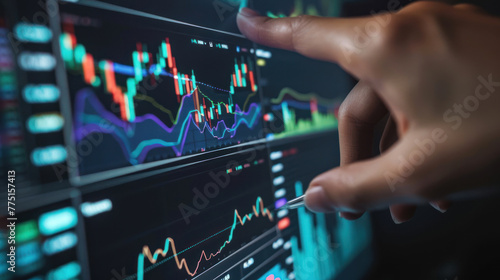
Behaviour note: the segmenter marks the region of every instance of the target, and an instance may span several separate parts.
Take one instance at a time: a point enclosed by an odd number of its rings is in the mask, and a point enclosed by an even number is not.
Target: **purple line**
[[[169,147],[173,149],[177,157],[181,156],[185,143],[191,122],[191,116],[189,116],[190,120],[189,120],[186,128],[180,145],[182,146],[178,150],[175,146]],[[154,144],[146,147],[141,151],[141,153],[137,159],[137,161],[142,163],[147,155],[147,153],[151,150],[155,148],[162,147],[166,147],[160,144]]]
[[[118,127],[122,128],[127,135],[127,131],[133,130],[136,125],[142,122],[150,120],[168,133],[172,133],[176,126],[175,124],[170,128],[165,125],[158,117],[152,114],[148,114],[138,117],[131,123],[123,121],[113,114],[107,111],[97,98],[96,98],[91,90],[87,89],[83,89],[77,92],[75,110],[75,127],[74,136],[76,141],[80,141],[88,135],[94,132],[100,132],[110,134],[117,140],[129,161],[130,161],[130,152],[122,139],[118,136],[114,130]],[[235,126],[239,124],[239,117],[249,128],[253,128],[243,116],[249,116],[251,112],[259,108],[257,104],[252,103],[247,112],[242,112],[238,105],[235,106],[235,110],[240,115],[234,115],[234,122],[230,129],[222,119],[211,129],[205,121],[202,129],[194,124],[192,114],[188,115],[187,123],[179,145],[171,146],[176,156],[181,156],[183,151],[191,123],[192,122],[203,135],[205,128],[211,133],[214,138],[219,139],[223,139],[227,131],[232,139],[236,134]],[[91,105],[100,117],[107,121],[111,129],[105,129],[101,126],[93,124],[83,124],[81,117],[85,111],[85,103],[87,99]],[[158,144],[154,144],[144,148],[137,158],[138,162],[143,162],[146,156],[147,152],[155,148],[164,145]],[[185,100],[189,95],[183,97],[179,111],[179,115],[182,115],[182,111],[184,107]],[[220,132],[220,124],[223,132],[221,137],[217,136],[215,132]],[[256,120],[254,124],[259,123]]]

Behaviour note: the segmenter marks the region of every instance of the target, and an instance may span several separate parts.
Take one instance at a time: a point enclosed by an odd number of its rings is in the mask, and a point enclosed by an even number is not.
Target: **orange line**
[[[170,237],[168,237],[167,240],[172,249],[172,253],[176,262],[176,264],[179,270],[185,269],[188,275],[193,276],[196,274],[202,260],[204,259],[207,261],[219,254],[226,244],[228,244],[232,241],[230,240],[225,241],[223,246],[215,253],[210,253],[209,257],[204,249],[202,251],[196,267],[193,271],[190,270],[185,258],[180,259],[177,255],[177,250],[175,246],[175,241]],[[153,265],[158,261],[152,256],[156,255],[160,255],[165,258],[168,253],[168,249],[167,252],[160,248],[156,249],[153,254],[149,248],[146,244],[143,248],[142,253]],[[273,217],[271,212],[266,208],[265,209],[263,200],[259,198],[259,205],[260,211],[257,210],[257,206],[253,204],[252,208],[253,212],[256,217],[260,217],[262,214],[262,217],[267,216],[270,221],[273,221]],[[243,216],[243,218],[239,215],[238,210],[235,210],[235,216],[239,223],[243,226],[248,219],[249,222],[252,218],[252,214],[247,214]]]

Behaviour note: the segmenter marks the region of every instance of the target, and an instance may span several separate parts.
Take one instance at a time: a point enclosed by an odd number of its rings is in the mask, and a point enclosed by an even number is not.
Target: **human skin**
[[[450,206],[448,196],[466,190],[473,190],[485,184],[498,182],[500,155],[500,20],[471,5],[453,5],[421,1],[394,12],[359,18],[327,18],[307,16],[275,19],[264,17],[247,8],[241,10],[236,21],[242,33],[251,40],[263,45],[295,51],[309,57],[336,63],[360,81],[348,95],[339,110],[339,127],[341,158],[341,166],[319,175],[311,182],[306,194],[306,205],[313,211],[326,212],[339,211],[344,218],[353,219],[360,217],[365,211],[389,206],[394,222],[400,223],[411,219],[418,203],[430,202],[433,207],[443,212]],[[381,142],[381,154],[372,158],[372,146],[375,125],[389,116]]]

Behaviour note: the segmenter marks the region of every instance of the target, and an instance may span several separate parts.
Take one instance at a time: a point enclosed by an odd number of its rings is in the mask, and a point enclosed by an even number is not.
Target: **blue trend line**
[[[179,120],[183,120],[181,124],[176,124],[171,127],[166,126],[157,116],[150,114],[138,117],[132,122],[125,122],[104,108],[93,92],[87,88],[77,92],[75,115],[75,138],[77,142],[93,133],[111,134],[119,144],[124,154],[130,163],[134,165],[143,162],[148,152],[157,147],[171,147],[177,156],[182,156],[190,126],[194,126],[201,135],[207,132],[213,139],[220,140],[235,137],[238,130],[244,123],[251,130],[259,123],[261,112],[260,106],[253,102],[249,107],[248,112],[242,112],[237,104],[234,116],[234,124],[228,127],[225,121],[221,119],[212,129],[205,121],[200,128],[194,120],[194,108],[191,95],[183,96],[179,110]]]

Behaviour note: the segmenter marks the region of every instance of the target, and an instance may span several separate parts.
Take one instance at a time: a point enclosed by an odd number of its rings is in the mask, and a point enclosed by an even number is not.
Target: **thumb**
[[[371,209],[385,207],[395,203],[414,203],[422,201],[413,191],[415,185],[419,185],[416,179],[417,169],[422,168],[422,162],[418,166],[408,157],[415,152],[415,144],[409,139],[416,139],[408,133],[389,150],[380,156],[368,160],[360,161],[333,169],[316,177],[311,183],[306,193],[306,205],[310,210],[318,212],[344,211],[349,212],[362,212]],[[425,165],[428,159],[423,158]]]

